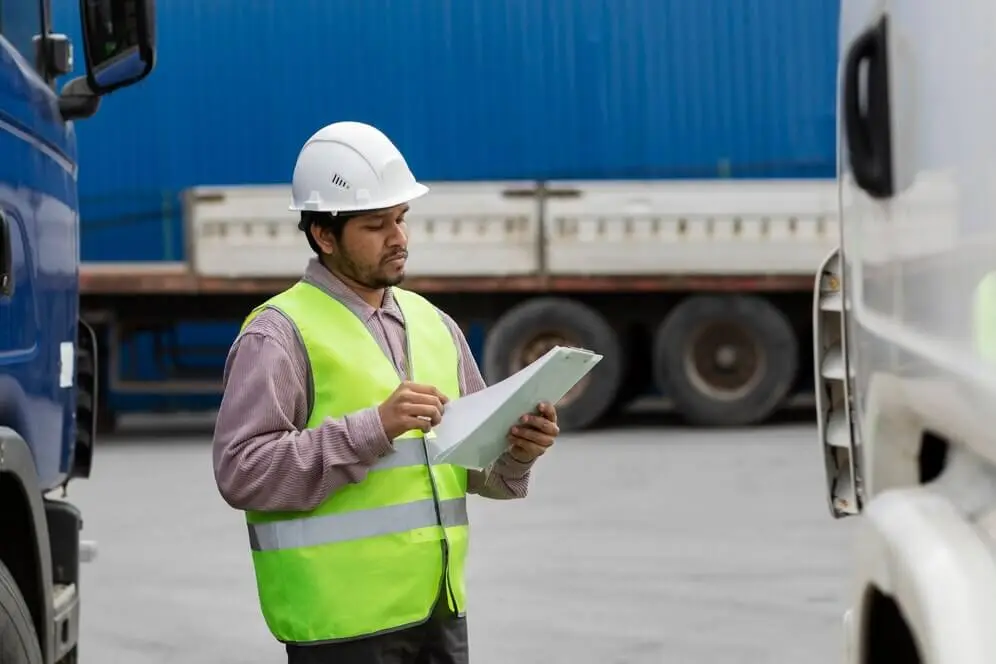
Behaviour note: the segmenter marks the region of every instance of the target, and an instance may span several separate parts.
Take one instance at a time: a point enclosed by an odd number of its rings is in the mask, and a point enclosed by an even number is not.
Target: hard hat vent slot
[[[336,186],[342,189],[347,190],[351,189],[349,183],[337,173],[332,173],[332,183]]]

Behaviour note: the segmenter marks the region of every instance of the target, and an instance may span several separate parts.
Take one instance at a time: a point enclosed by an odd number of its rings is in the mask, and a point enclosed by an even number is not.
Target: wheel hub
[[[736,364],[738,359],[737,348],[729,345],[725,345],[716,349],[715,358],[714,359],[716,366],[724,370],[731,370]]]
[[[704,324],[692,337],[685,354],[685,371],[697,389],[715,399],[730,400],[741,398],[752,390],[764,375],[765,357],[762,347],[745,328],[732,322],[718,321]]]

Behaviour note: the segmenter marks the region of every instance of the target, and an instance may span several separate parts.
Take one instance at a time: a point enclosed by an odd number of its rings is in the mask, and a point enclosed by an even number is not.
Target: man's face
[[[410,207],[406,203],[391,208],[352,218],[346,222],[341,238],[337,242],[330,231],[322,230],[316,240],[328,257],[332,267],[359,284],[368,288],[377,289],[399,284],[404,279],[407,254],[407,229],[404,217]]]

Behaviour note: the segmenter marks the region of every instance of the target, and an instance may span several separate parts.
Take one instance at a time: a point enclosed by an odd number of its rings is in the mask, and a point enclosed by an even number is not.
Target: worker
[[[465,568],[469,536],[465,494],[495,499],[525,498],[533,463],[552,446],[558,433],[556,410],[550,403],[524,414],[508,432],[508,448],[496,462],[481,472],[444,464],[430,466],[422,438],[443,419],[447,401],[486,387],[462,332],[451,318],[421,296],[398,287],[406,272],[408,203],[427,193],[393,143],[380,130],[360,122],[339,122],[324,127],[309,138],[300,151],[293,174],[291,210],[300,211],[300,227],[316,256],[310,260],[300,281],[251,311],[231,349],[224,370],[224,392],[215,427],[213,462],[219,491],[230,505],[245,512],[261,610],[273,637],[285,644],[289,663],[439,664],[468,662]]]

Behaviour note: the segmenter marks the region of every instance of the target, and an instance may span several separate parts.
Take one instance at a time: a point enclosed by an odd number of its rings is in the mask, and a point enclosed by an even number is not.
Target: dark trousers
[[[467,625],[465,617],[458,618],[449,609],[443,597],[437,604],[432,616],[426,623],[398,631],[350,641],[317,645],[287,645],[288,664],[469,664]]]

